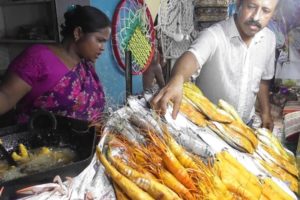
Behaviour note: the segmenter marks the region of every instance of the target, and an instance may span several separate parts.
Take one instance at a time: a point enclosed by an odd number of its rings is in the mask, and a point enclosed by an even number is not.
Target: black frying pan
[[[76,152],[78,159],[71,163],[61,167],[53,168],[40,172],[16,179],[5,182],[0,182],[0,188],[4,185],[4,190],[0,199],[15,199],[16,197],[15,191],[22,188],[32,185],[34,185],[52,181],[54,176],[58,175],[62,178],[69,176],[73,177],[79,174],[90,162],[93,156],[96,143],[96,133],[93,127],[89,128],[88,122],[59,116],[54,116],[55,126],[50,121],[48,128],[40,130],[38,124],[42,123],[41,118],[52,121],[52,119],[45,117],[45,112],[40,115],[36,113],[33,126],[29,124],[19,125],[4,128],[0,130],[0,137],[6,150],[10,153],[17,150],[19,143],[23,143],[27,147],[32,149],[44,146],[70,147]],[[0,159],[4,159],[4,158],[0,151]],[[43,122],[46,124],[49,122]]]

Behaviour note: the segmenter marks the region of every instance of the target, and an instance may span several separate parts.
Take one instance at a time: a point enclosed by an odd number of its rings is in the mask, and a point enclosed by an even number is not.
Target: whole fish
[[[177,142],[181,145],[187,150],[199,156],[204,159],[211,158],[215,153],[211,147],[206,143],[197,135],[190,129],[186,129],[186,131],[185,132],[181,132],[177,131],[171,127],[168,128],[168,129],[171,134]]]

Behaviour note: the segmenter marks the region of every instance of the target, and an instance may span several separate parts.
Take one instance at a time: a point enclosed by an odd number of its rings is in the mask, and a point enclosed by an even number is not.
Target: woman
[[[36,109],[45,109],[53,113],[83,120],[94,121],[98,120],[104,107],[104,93],[100,82],[96,74],[93,64],[104,50],[104,43],[109,39],[111,31],[109,18],[103,12],[91,6],[79,6],[77,5],[68,10],[64,15],[65,19],[65,23],[62,27],[61,33],[64,39],[58,44],[49,45],[39,44],[33,45],[20,54],[9,66],[7,77],[0,87],[0,115],[10,110],[16,105],[17,120],[19,123],[27,121],[32,111]]]

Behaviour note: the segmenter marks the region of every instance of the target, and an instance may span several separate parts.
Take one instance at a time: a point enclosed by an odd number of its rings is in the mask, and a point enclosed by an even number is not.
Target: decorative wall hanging
[[[132,74],[137,75],[143,73],[147,68],[150,64],[154,53],[154,49],[155,35],[152,18],[150,12],[147,7],[143,0],[121,0],[116,9],[113,17],[112,34],[112,42],[113,52],[116,60],[120,67],[124,70],[125,68],[125,51],[129,49],[132,53]]]
[[[194,30],[194,25],[193,18],[194,8],[193,4],[194,0],[161,0],[160,7],[158,15],[158,26],[156,29],[158,31],[163,53],[164,59],[176,59],[191,45],[192,41],[191,35]]]

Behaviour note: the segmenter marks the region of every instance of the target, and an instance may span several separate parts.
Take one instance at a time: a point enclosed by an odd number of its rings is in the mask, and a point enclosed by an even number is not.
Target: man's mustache
[[[246,25],[250,25],[258,27],[260,30],[262,27],[262,26],[259,22],[252,19],[248,21],[247,20]]]

